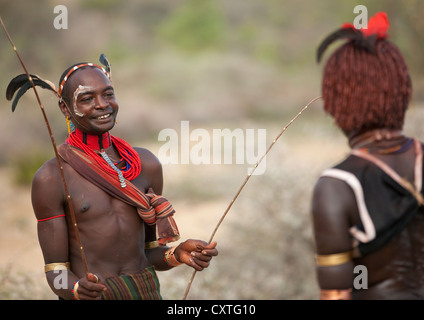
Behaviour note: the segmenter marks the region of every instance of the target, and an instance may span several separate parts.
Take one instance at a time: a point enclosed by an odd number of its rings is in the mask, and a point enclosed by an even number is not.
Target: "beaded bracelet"
[[[77,291],[79,286],[79,280],[75,282],[72,289],[72,295],[74,300],[79,300],[78,293]]]
[[[182,262],[178,261],[175,256],[174,252],[176,248],[177,247],[172,247],[165,251],[164,256],[164,260],[168,267],[176,267],[182,264]]]

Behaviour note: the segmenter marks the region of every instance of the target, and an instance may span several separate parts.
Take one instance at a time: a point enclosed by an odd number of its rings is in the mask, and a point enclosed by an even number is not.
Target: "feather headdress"
[[[12,106],[12,112],[14,112],[18,103],[19,99],[32,87],[31,82],[26,74],[20,74],[12,79],[8,85],[6,92],[6,99],[10,101],[13,99]],[[52,91],[59,99],[61,96],[61,90],[58,91],[55,86],[51,81],[44,79],[37,75],[30,75],[35,86]],[[108,60],[104,54],[101,54],[99,60],[106,68],[105,72],[106,72],[110,79],[111,73],[111,66]],[[14,99],[13,96],[17,93]],[[100,69],[104,68],[99,67]],[[60,86],[63,87],[63,84]]]
[[[27,74],[20,74],[12,79],[8,85],[6,92],[6,99],[11,101],[16,91],[18,91],[12,103],[12,112],[14,112],[16,108],[17,104],[19,100],[28,89],[33,88]],[[58,94],[55,85],[51,81],[43,79],[36,75],[30,75],[35,86],[38,86],[49,90],[53,92],[58,96]]]
[[[99,62],[105,66],[106,70],[106,71],[109,75],[109,79],[111,79],[111,65],[105,55],[102,53],[99,58]]]
[[[341,28],[332,33],[325,38],[320,45],[317,51],[317,62],[320,62],[323,54],[330,44],[338,40],[346,39],[352,41],[357,46],[362,47],[369,52],[374,53],[375,51],[375,44],[378,39],[384,39],[388,37],[387,32],[390,24],[385,12],[379,12],[368,20],[368,28],[356,29],[354,25],[349,23],[343,24]]]

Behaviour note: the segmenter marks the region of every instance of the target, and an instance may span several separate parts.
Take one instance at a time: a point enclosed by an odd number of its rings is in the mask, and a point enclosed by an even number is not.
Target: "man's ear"
[[[63,99],[60,99],[58,103],[58,105],[61,111],[65,116],[66,117],[71,117],[71,114],[69,109],[67,105]]]

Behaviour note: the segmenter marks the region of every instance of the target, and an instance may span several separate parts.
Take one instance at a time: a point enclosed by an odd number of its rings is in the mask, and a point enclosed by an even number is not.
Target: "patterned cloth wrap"
[[[108,288],[101,296],[102,300],[162,300],[159,281],[153,266],[150,266],[139,273],[128,275],[123,275],[106,279],[106,284]]]

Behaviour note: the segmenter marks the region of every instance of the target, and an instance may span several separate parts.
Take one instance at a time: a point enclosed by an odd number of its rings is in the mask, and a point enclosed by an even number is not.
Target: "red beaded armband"
[[[63,215],[58,215],[42,219],[39,219],[36,221],[41,222],[46,221],[57,218],[61,217],[65,217],[65,214],[61,214]]]

